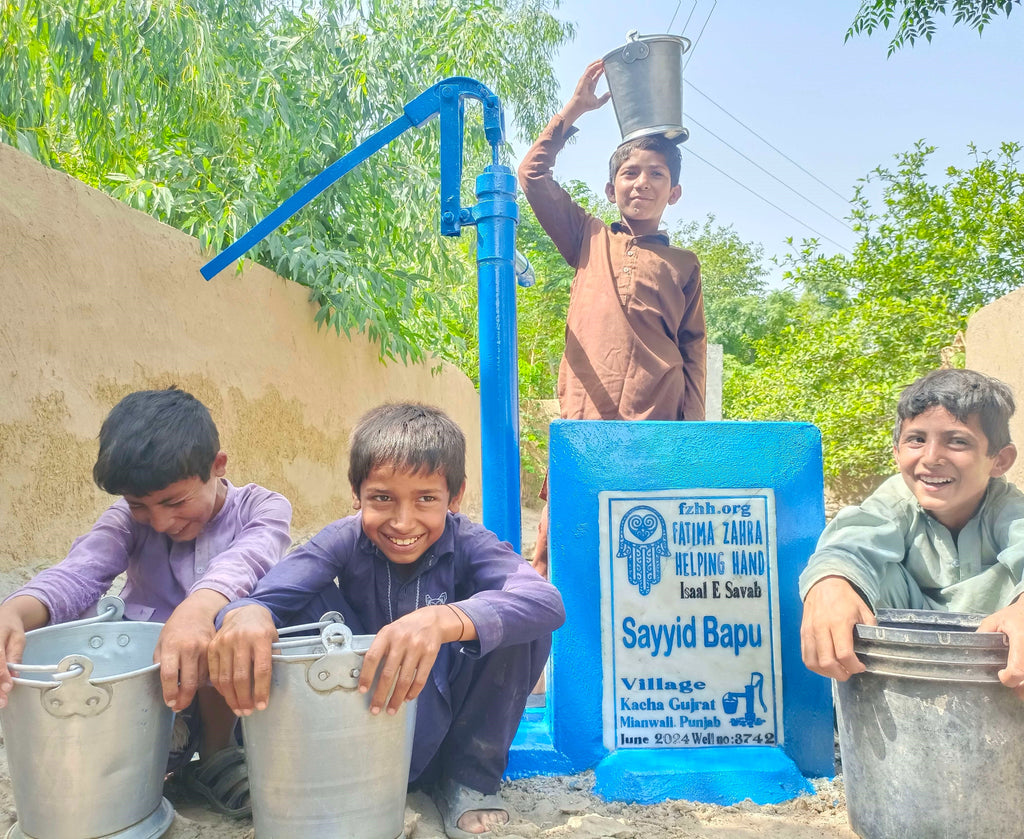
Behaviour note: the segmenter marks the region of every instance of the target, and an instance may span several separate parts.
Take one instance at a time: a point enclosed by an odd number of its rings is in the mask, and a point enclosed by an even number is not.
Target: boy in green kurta
[[[855,624],[875,624],[874,608],[905,608],[972,612],[987,615],[978,630],[1004,632],[1009,638],[1009,659],[999,679],[1024,698],[1024,604],[1019,599],[1024,590],[1024,494],[1002,476],[1015,462],[1016,450],[1010,439],[1009,420],[1015,410],[1012,393],[1004,383],[971,370],[935,370],[904,389],[898,404],[893,449],[899,470],[860,505],[842,509],[824,531],[799,583],[804,606],[801,634],[802,657],[808,669],[841,681],[866,669],[852,650]]]

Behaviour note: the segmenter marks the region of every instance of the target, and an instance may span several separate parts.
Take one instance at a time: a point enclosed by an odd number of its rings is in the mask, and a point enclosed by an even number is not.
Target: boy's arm
[[[841,681],[864,668],[853,652],[853,631],[856,623],[875,624],[871,604],[879,600],[887,570],[891,563],[904,563],[906,559],[905,526],[898,488],[904,486],[900,477],[895,477],[881,487],[860,506],[843,508],[821,534],[816,550],[799,578],[799,590],[804,606],[801,628],[801,646],[804,663],[810,670]]]
[[[183,711],[191,702],[197,689],[208,677],[208,647],[215,634],[215,619],[222,608],[236,598],[249,594],[267,571],[279,561],[290,543],[291,505],[283,496],[260,487],[253,486],[235,490],[238,516],[240,529],[228,547],[211,559],[207,569],[193,584],[187,597],[177,605],[166,621],[154,652],[154,661],[159,662],[164,702],[175,711]]]
[[[1015,691],[1020,698],[1024,700],[1024,498],[1011,486],[1004,489],[999,499],[1001,503],[993,526],[994,540],[1000,547],[996,562],[1008,569],[1012,579],[1017,581],[1010,604],[985,618],[977,631],[1006,633],[1009,644],[1007,666],[997,673],[1001,682]]]
[[[125,503],[121,501],[113,505],[102,513],[89,531],[76,539],[61,562],[38,573],[31,581],[14,592],[7,599],[27,595],[41,602],[47,610],[47,623],[57,624],[77,619],[98,602],[108,591],[115,578],[127,569],[129,555],[135,544],[134,523]]]
[[[279,494],[260,487],[238,488],[238,517],[240,528],[229,545],[210,560],[208,566],[191,587],[190,596],[203,589],[217,592],[229,601],[248,595],[264,575],[283,557],[291,542],[290,531],[292,509],[288,500]]]
[[[686,391],[684,397],[683,420],[704,420],[706,416],[706,371],[707,343],[705,318],[700,267],[698,262],[684,290],[687,306],[677,336],[678,345],[683,363],[683,372],[686,384]]]
[[[462,598],[452,603],[473,623],[478,642],[470,645],[462,651],[472,657],[482,656],[497,648],[531,642],[552,632],[563,624],[565,619],[564,605],[557,589],[534,570],[510,545],[482,526],[462,519],[458,537],[463,544],[462,551],[467,561],[457,570],[456,589]]]
[[[576,131],[572,124],[584,113],[602,106],[608,100],[610,93],[596,96],[596,86],[603,72],[603,62],[597,61],[589,65],[580,80],[572,97],[541,133],[538,139],[525,155],[518,169],[518,181],[539,222],[568,264],[573,268],[578,267],[587,214],[554,179],[552,172],[557,154],[563,149],[566,140]]]
[[[469,642],[477,639],[476,627],[459,606],[446,604],[422,607],[381,628],[364,657],[358,688],[362,694],[369,691],[379,670],[379,676],[370,704],[371,713],[378,714],[385,706],[387,714],[395,714],[403,702],[416,698],[426,683],[442,644],[456,642]],[[394,687],[389,700],[388,693],[393,683]]]
[[[820,580],[811,587],[804,601],[800,634],[802,658],[806,667],[814,672],[841,681],[867,669],[854,653],[854,628],[857,623],[872,625],[876,623],[873,613],[848,580],[837,576],[830,576]]]
[[[18,595],[6,600],[0,607],[0,709],[6,706],[8,695],[13,687],[12,673],[7,667],[8,662],[20,662],[25,646],[25,635],[26,631],[43,626],[49,621],[49,611],[44,603],[31,595]]]
[[[278,636],[277,629],[303,608],[313,596],[339,576],[344,557],[352,553],[359,529],[358,520],[347,519],[331,524],[273,568],[262,578],[249,597],[236,599],[222,608],[214,622],[218,629],[209,645],[207,654],[210,680],[236,714],[245,715],[265,707],[269,696],[271,646]]]
[[[1019,698],[1024,699],[1024,601],[1017,599],[1014,603],[986,617],[978,627],[978,632],[1001,632],[1006,634],[1009,647],[1006,667],[997,674],[1002,683],[1015,691]]]

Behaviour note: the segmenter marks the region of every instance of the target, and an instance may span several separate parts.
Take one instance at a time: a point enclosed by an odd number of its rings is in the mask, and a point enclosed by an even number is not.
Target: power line
[[[696,153],[690,147],[682,146],[683,151],[696,158],[767,204],[807,229],[819,237],[833,244],[848,255],[852,255],[851,251],[833,239],[827,236],[769,200]]]
[[[707,134],[713,137],[749,162],[763,172],[812,206],[831,218],[852,232],[852,228],[845,220],[841,219],[800,192],[751,158],[724,139],[703,125],[691,115],[688,115],[688,120],[701,128]]]
[[[691,88],[740,125],[784,158],[818,183],[830,191],[843,201],[848,201],[848,199],[828,184],[823,181],[794,160],[768,141],[753,129],[744,123],[702,91],[698,87],[688,80],[684,80]]]
[[[717,6],[717,0],[714,0],[712,7],[709,11],[702,26],[700,31],[697,36],[693,41],[692,45],[689,51],[689,55],[683,65],[682,69],[685,70],[697,46],[698,45],[710,19]]]

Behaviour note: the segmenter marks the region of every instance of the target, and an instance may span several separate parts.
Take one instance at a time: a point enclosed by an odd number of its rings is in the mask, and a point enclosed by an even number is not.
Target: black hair
[[[671,183],[673,187],[679,184],[681,169],[681,152],[678,145],[662,135],[646,135],[627,141],[616,148],[609,161],[609,183],[614,184],[617,173],[625,162],[634,151],[643,150],[653,151],[662,155],[669,170]]]
[[[209,479],[212,467],[220,448],[218,431],[207,408],[190,394],[173,386],[164,390],[137,391],[126,396],[112,409],[102,424],[99,435],[99,452],[93,470],[94,481],[102,490],[115,495],[143,496],[194,476],[205,482]]]
[[[353,492],[358,495],[364,482],[374,468],[384,465],[417,473],[443,472],[452,499],[461,491],[465,478],[465,437],[458,425],[439,409],[418,403],[397,403],[378,406],[362,416],[354,429],[351,441],[348,476]]]
[[[894,445],[898,447],[903,421],[918,416],[932,407],[941,406],[962,423],[966,423],[969,416],[977,413],[982,428],[988,440],[988,457],[994,456],[1011,442],[1009,420],[1016,409],[1011,389],[1003,382],[975,371],[960,369],[939,369],[919,378],[902,392],[897,406],[897,419],[894,431]]]

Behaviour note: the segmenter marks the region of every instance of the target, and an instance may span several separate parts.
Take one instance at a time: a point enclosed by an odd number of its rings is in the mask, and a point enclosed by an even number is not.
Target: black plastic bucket
[[[927,838],[952,839],[1024,837],[1024,822],[1021,812],[1021,785],[1024,780],[1024,702],[998,681],[997,672],[1007,664],[1007,640],[1004,634],[975,632],[982,616],[910,610],[879,610],[879,626],[858,625],[855,630],[855,651],[868,670],[836,684],[840,749],[849,820],[854,831],[865,839]]]

